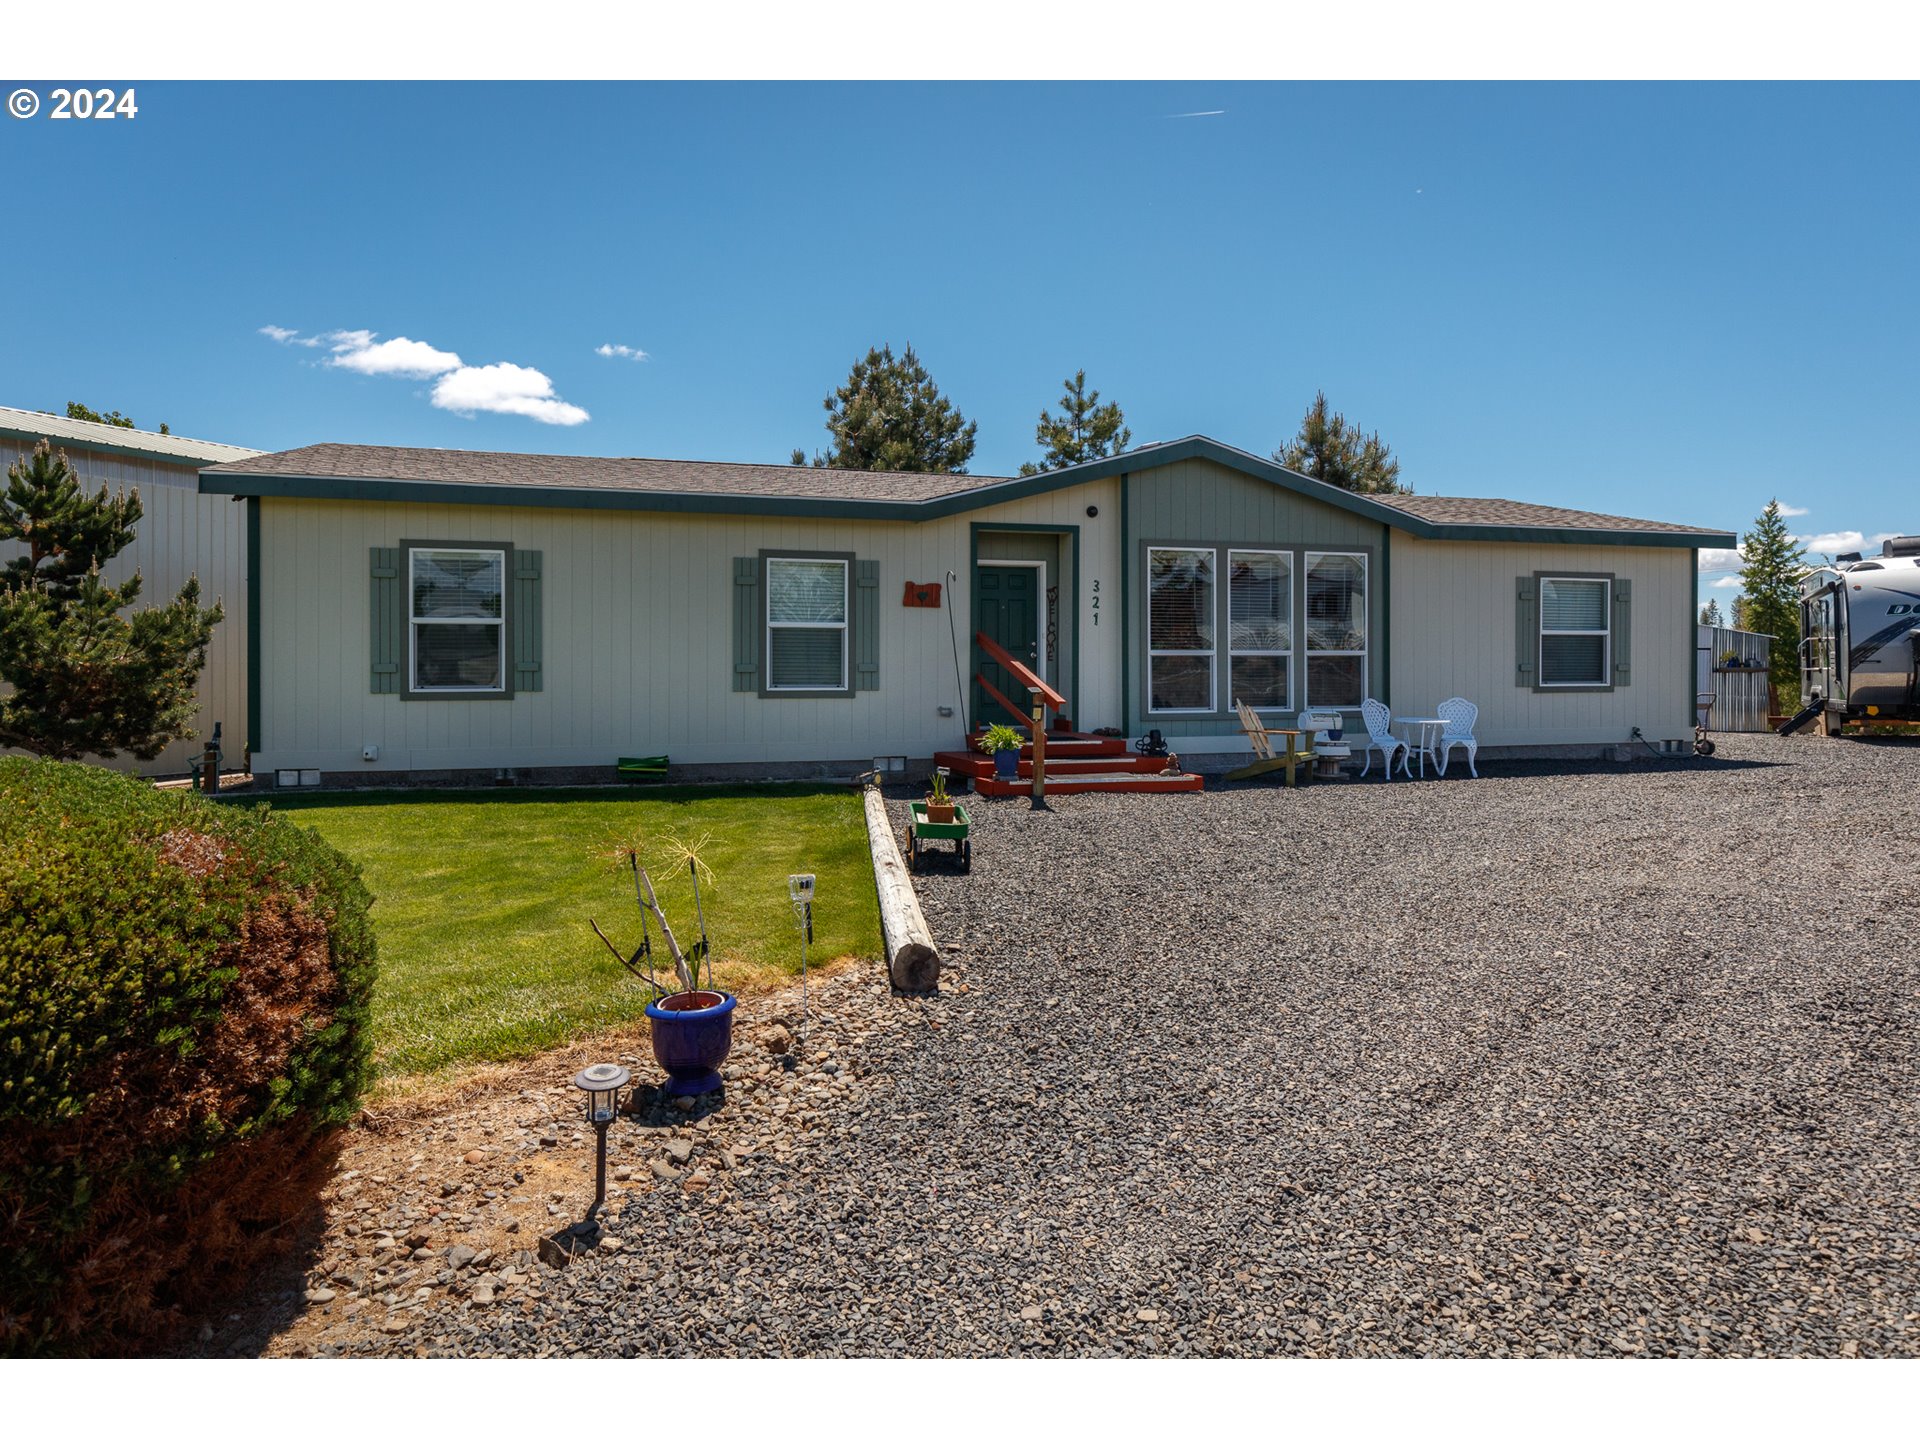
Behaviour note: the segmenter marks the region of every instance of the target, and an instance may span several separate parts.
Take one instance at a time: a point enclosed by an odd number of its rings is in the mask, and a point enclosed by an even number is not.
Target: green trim
[[[1380,598],[1381,690],[1379,698],[1391,708],[1392,655],[1391,644],[1391,617],[1392,593],[1391,564],[1391,525],[1383,523],[1380,554],[1379,588]]]
[[[1130,637],[1132,620],[1129,602],[1131,569],[1129,544],[1130,516],[1129,472],[1124,471],[1118,476],[1119,494],[1120,640],[1121,673],[1120,700],[1120,727],[1123,737],[1131,737],[1130,714]]]
[[[125,456],[171,467],[189,473],[199,472],[202,467],[217,464],[242,464],[243,460],[220,461],[207,456],[193,456],[155,450],[138,446],[60,436],[38,429],[0,424],[0,436],[36,443],[43,438],[56,449],[78,452],[84,451]]]
[[[261,562],[261,498],[247,496],[245,518],[247,660],[246,735],[245,752],[249,758],[249,772],[252,755],[265,752],[262,726],[262,702],[263,686],[261,670],[262,644],[261,620],[262,600]]]
[[[1073,647],[1073,664],[1068,699],[1076,723],[1083,723],[1084,695],[1081,686],[1083,667],[1080,620],[1081,600],[1086,592],[1082,568],[1081,526],[1076,523],[1042,523],[974,521],[969,526],[969,565],[967,583],[969,594],[969,654],[973,653],[973,598],[979,564],[979,537],[982,532],[1022,532],[1070,536],[1074,592],[1071,598],[1070,635]],[[965,707],[970,706],[972,690],[970,678],[965,686]],[[971,723],[972,718],[969,714],[964,717]],[[1044,592],[1040,598],[1044,608]]]
[[[1697,627],[1700,608],[1698,604],[1699,570],[1699,550],[1695,547],[1689,554],[1688,635],[1693,642],[1686,647],[1687,673],[1686,696],[1688,707],[1685,723],[1690,731],[1701,722],[1697,702],[1699,692]]]
[[[922,521],[941,518],[1198,457],[1424,539],[1695,548],[1738,543],[1732,534],[1437,523],[1311,478],[1200,435],[1040,475],[989,483],[961,493],[920,501],[898,501],[454,483],[270,474],[245,471],[243,461],[199,472],[201,492],[296,498],[770,516]]]

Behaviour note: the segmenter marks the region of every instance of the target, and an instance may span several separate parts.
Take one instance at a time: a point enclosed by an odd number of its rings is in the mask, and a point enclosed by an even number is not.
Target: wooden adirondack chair
[[[1312,763],[1315,758],[1311,738],[1303,731],[1296,729],[1269,729],[1244,701],[1235,700],[1235,708],[1242,727],[1248,738],[1255,757],[1252,763],[1228,774],[1228,780],[1249,779],[1284,769],[1287,786],[1296,787],[1299,778],[1312,779]],[[1284,746],[1277,753],[1274,743],[1275,737],[1284,740]]]

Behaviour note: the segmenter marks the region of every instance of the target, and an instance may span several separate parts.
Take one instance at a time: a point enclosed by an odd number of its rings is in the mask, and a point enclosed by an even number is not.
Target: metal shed
[[[1697,693],[1715,697],[1708,724],[1713,731],[1734,733],[1767,731],[1770,706],[1768,663],[1773,636],[1726,627],[1701,624],[1697,625]]]

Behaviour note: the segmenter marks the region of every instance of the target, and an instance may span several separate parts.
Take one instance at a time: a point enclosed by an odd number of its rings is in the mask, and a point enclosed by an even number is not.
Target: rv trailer
[[[1818,718],[1825,733],[1836,734],[1845,723],[1920,723],[1920,535],[1886,539],[1880,556],[1842,555],[1808,575],[1801,584],[1802,639],[1800,646],[1803,709],[1779,729],[1786,735]]]

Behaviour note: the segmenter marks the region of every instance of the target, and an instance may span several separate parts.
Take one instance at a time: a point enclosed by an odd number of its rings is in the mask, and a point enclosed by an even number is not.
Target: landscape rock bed
[[[1216,787],[1193,795],[972,801],[975,868],[967,877],[933,865],[917,887],[947,968],[938,997],[893,998],[873,966],[816,986],[813,1040],[789,1075],[763,1017],[742,1027],[724,1101],[681,1112],[652,1101],[613,1131],[607,1239],[558,1270],[538,1261],[537,1238],[575,1220],[591,1195],[592,1137],[566,1080],[591,1048],[545,1058],[512,1088],[355,1138],[306,1291],[275,1312],[271,1300],[202,1336],[201,1350],[315,1354],[1002,1355],[1006,1354],[1883,1355],[1920,1353],[1920,966],[1913,944],[1920,851],[1910,830],[1874,818],[1920,786],[1920,745],[1724,736],[1719,759],[1560,770],[1512,763],[1442,780]],[[797,995],[772,1007],[797,1029]]]

